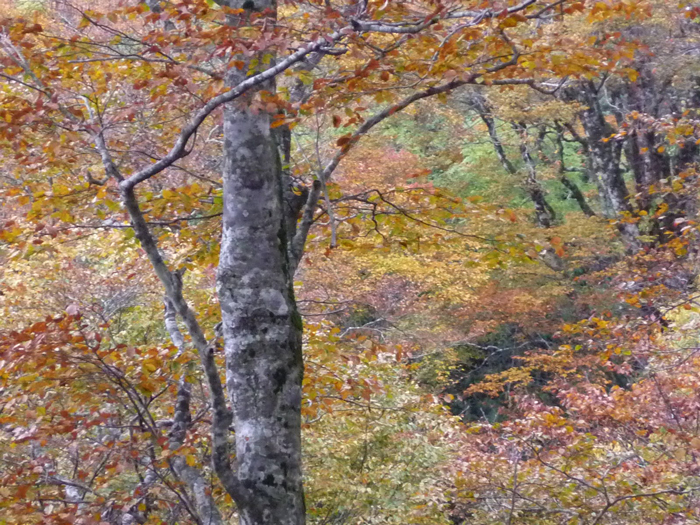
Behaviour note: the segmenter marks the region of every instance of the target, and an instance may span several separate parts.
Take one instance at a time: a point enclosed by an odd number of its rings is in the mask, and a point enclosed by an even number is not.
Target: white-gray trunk
[[[224,216],[217,289],[221,306],[226,360],[226,386],[232,403],[236,441],[236,476],[245,493],[244,501],[237,501],[241,525],[298,525],[306,522],[301,471],[301,385],[303,370],[301,347],[301,320],[295,305],[289,267],[287,234],[283,210],[283,188],[281,168],[268,114],[249,110],[247,101],[237,101],[226,106],[224,117]]]

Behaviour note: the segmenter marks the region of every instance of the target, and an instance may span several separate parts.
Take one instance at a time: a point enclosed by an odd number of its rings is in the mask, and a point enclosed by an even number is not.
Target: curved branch
[[[294,275],[302,257],[306,240],[310,229],[314,221],[314,215],[320,196],[322,186],[321,181],[317,179],[313,183],[312,187],[307,198],[302,218],[297,227],[297,231],[290,244],[290,274]]]
[[[131,218],[133,228],[154,269],[165,289],[166,295],[183,321],[199,354],[202,366],[206,375],[212,401],[213,412],[212,433],[212,459],[216,473],[225,489],[236,502],[245,501],[246,493],[237,481],[230,461],[228,435],[232,416],[227,406],[222,384],[214,358],[213,350],[208,343],[194,313],[182,295],[182,283],[179,275],[169,270],[159,250],[155,239],[149,229],[138,204],[133,187],[122,188],[123,202]]]
[[[182,130],[171,150],[161,159],[148,167],[141,170],[120,182],[120,186],[124,192],[132,189],[138,184],[159,173],[187,154],[187,143],[207,117],[218,108],[224,104],[234,100],[251,89],[275,77],[301,60],[306,56],[315,52],[322,52],[340,41],[344,35],[353,31],[348,27],[325,37],[321,37],[308,46],[300,49],[272,67],[258,74],[251,76],[228,91],[213,98],[202,107]]]
[[[510,60],[489,68],[482,72],[473,73],[462,79],[455,79],[445,84],[438,86],[433,86],[417,92],[405,98],[399,102],[382,110],[367,120],[349,137],[345,141],[340,150],[326,166],[321,175],[324,181],[328,180],[341,161],[358,141],[375,126],[392,115],[401,111],[417,101],[437,95],[449,92],[465,85],[474,84],[486,74],[493,73],[517,64],[520,55],[516,51]],[[489,82],[493,85],[535,85],[535,81],[531,79],[498,79]]]
[[[96,148],[102,159],[105,169],[109,176],[121,181],[120,186],[123,203],[130,217],[132,227],[156,274],[163,285],[168,302],[181,318],[199,355],[201,364],[206,376],[213,408],[213,419],[211,427],[212,441],[212,459],[216,473],[224,488],[237,503],[247,501],[247,492],[238,482],[231,464],[228,439],[232,416],[227,406],[223,388],[214,357],[213,349],[209,344],[193,312],[182,294],[182,279],[179,273],[170,271],[163,257],[144,217],[135,194],[134,186],[125,183],[108,150],[100,133],[95,137]]]

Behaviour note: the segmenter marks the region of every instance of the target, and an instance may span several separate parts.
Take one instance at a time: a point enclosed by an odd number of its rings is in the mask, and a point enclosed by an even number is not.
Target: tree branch
[[[185,324],[193,344],[199,355],[201,364],[206,376],[211,398],[213,411],[213,419],[211,427],[212,439],[212,458],[215,471],[226,491],[238,503],[247,500],[246,491],[239,485],[230,461],[228,437],[232,417],[227,405],[221,381],[215,361],[213,349],[208,343],[194,313],[189,306],[182,293],[182,280],[178,273],[170,271],[158,248],[157,243],[151,232],[140,208],[135,193],[133,184],[120,184],[123,203],[131,219],[132,227],[165,290],[167,299]],[[96,146],[103,161],[104,167],[108,174],[118,180],[122,180],[122,176],[112,159],[103,140],[96,140]]]
[[[217,475],[225,489],[236,502],[245,501],[246,495],[236,478],[230,461],[228,435],[232,416],[227,406],[223,389],[214,358],[213,348],[209,345],[194,314],[182,294],[182,283],[180,277],[169,270],[146,223],[137,201],[133,187],[126,186],[122,190],[123,202],[129,213],[134,231],[164,287],[168,298],[183,321],[199,354],[200,360],[205,373],[212,400],[213,413],[212,432],[212,458]]]
[[[399,102],[382,110],[367,120],[349,137],[345,141],[340,150],[326,166],[321,175],[324,181],[328,180],[341,161],[358,141],[375,126],[392,115],[401,111],[417,101],[437,95],[449,92],[465,85],[474,84],[487,73],[493,73],[517,64],[520,55],[516,52],[511,59],[478,73],[473,73],[462,79],[455,79],[440,86],[433,86],[417,92],[405,98]],[[494,85],[504,85],[519,84],[534,85],[534,79],[497,79],[490,82]]]
[[[120,187],[125,191],[131,189],[141,182],[159,173],[187,154],[186,146],[189,140],[196,132],[199,127],[212,112],[224,104],[234,100],[254,87],[264,83],[273,78],[310,54],[316,52],[321,52],[330,48],[352,30],[348,27],[325,37],[318,38],[315,42],[297,51],[267,70],[248,78],[228,91],[213,98],[208,102],[197,112],[192,120],[184,127],[175,143],[168,154],[152,165],[139,171],[128,178],[120,182]]]
[[[297,231],[290,243],[290,274],[294,275],[303,255],[304,247],[310,228],[313,223],[314,215],[320,196],[322,184],[319,179],[313,181],[312,189],[309,192],[305,206],[303,215],[297,227]]]
[[[427,20],[422,20],[419,22],[409,23],[372,21],[370,22],[357,19],[351,19],[351,23],[354,29],[360,32],[373,32],[393,34],[416,34],[444,19],[450,19],[473,18],[472,22],[462,27],[469,27],[475,25],[486,19],[502,16],[503,10],[486,9],[481,11],[457,11],[448,13],[444,16],[437,15]],[[525,9],[536,2],[538,0],[525,0],[525,1],[506,10],[507,14],[512,14]]]
[[[184,481],[194,496],[196,510],[201,523],[213,525],[224,525],[224,521],[211,494],[205,478],[197,469],[187,463],[187,458],[180,455],[173,455],[170,459],[170,465],[179,478]],[[170,433],[169,450],[176,450],[183,445],[186,437],[187,430],[191,423],[190,407],[191,393],[191,387],[185,375],[181,380],[178,387],[176,404],[172,427]],[[175,331],[170,334],[175,336],[175,340],[181,341],[184,348],[184,338],[175,324]],[[174,310],[171,311],[174,317]]]

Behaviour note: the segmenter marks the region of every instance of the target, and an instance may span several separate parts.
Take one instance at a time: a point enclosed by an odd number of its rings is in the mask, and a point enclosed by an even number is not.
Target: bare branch
[[[300,49],[272,67],[260,73],[250,77],[230,90],[213,98],[208,102],[197,112],[192,120],[184,127],[175,143],[168,154],[152,165],[139,171],[128,178],[120,182],[120,186],[125,190],[131,189],[139,183],[153,176],[167,168],[179,159],[186,155],[186,147],[189,140],[196,132],[199,127],[210,114],[224,104],[234,100],[254,87],[266,82],[300,61],[306,56],[315,52],[323,52],[342,39],[345,34],[352,32],[352,28],[346,28],[326,37],[321,37],[311,44]]]
[[[305,244],[310,228],[314,221],[314,215],[319,199],[322,185],[320,180],[314,180],[306,202],[302,218],[297,227],[297,231],[294,237],[291,241],[290,248],[290,274],[294,275],[302,257]]]
[[[438,15],[428,20],[423,20],[413,23],[390,22],[372,21],[370,22],[352,18],[351,22],[354,29],[360,32],[375,32],[393,34],[416,34],[444,19],[451,19],[472,18],[471,22],[462,27],[467,27],[479,24],[484,20],[503,15],[503,10],[486,9],[481,11],[457,11],[449,13],[443,16]],[[525,9],[535,3],[538,0],[527,0],[506,10],[509,15]]]
[[[200,522],[213,525],[224,525],[224,521],[211,494],[210,488],[205,478],[199,470],[187,463],[187,458],[180,455],[173,455],[170,459],[170,464],[179,478],[186,483],[193,495],[197,512]],[[170,440],[169,445],[171,450],[175,450],[182,446],[186,437],[187,430],[191,422],[190,408],[191,388],[185,377],[179,383],[173,423],[170,433]]]
[[[230,424],[232,416],[227,406],[223,389],[214,358],[213,350],[208,343],[194,314],[182,294],[182,284],[178,276],[169,270],[145,221],[134,192],[134,188],[128,186],[122,189],[123,202],[131,218],[134,231],[164,287],[167,296],[183,321],[199,354],[201,363],[206,375],[213,406],[212,439],[213,450],[212,455],[215,470],[223,486],[235,501],[244,501],[246,494],[236,479],[230,460],[228,437]]]
[[[183,296],[181,275],[170,271],[162,255],[139,206],[134,189],[134,185],[124,184],[121,187],[122,201],[131,219],[131,223],[136,236],[140,242],[165,290],[167,298],[183,321],[190,335],[193,344],[199,355],[201,364],[206,376],[213,406],[213,419],[211,427],[212,437],[212,458],[215,471],[225,489],[237,503],[247,500],[247,493],[238,482],[231,464],[228,437],[232,416],[227,406],[223,388],[214,357],[213,349],[208,343],[194,313]],[[122,176],[112,159],[103,140],[96,140],[96,146],[108,174],[118,180],[122,180]]]

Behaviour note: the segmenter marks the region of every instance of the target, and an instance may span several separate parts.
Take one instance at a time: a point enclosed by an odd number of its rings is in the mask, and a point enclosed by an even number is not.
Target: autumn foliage
[[[292,1],[258,10],[252,1],[0,2],[0,524],[280,523],[245,509],[258,490],[239,491],[237,464],[244,464],[235,408],[243,399],[231,370],[231,338],[222,315],[242,309],[223,298],[219,263],[247,257],[220,242],[234,203],[230,183],[242,158],[264,160],[259,143],[230,152],[231,131],[248,118],[271,145],[281,224],[271,237],[281,248],[286,298],[247,276],[235,282],[269,300],[285,300],[275,316],[265,304],[245,319],[288,317],[303,346],[302,398],[288,403],[301,423],[305,516],[286,523],[349,524],[685,524],[700,521],[700,303],[698,299],[698,163],[700,155],[700,72],[697,67],[700,5],[664,0],[332,2]],[[252,392],[262,376],[286,385],[288,370],[278,369],[247,378]],[[265,186],[254,174],[243,178],[245,192]],[[265,486],[286,485],[276,472],[258,480]],[[262,405],[287,387],[258,392]]]

